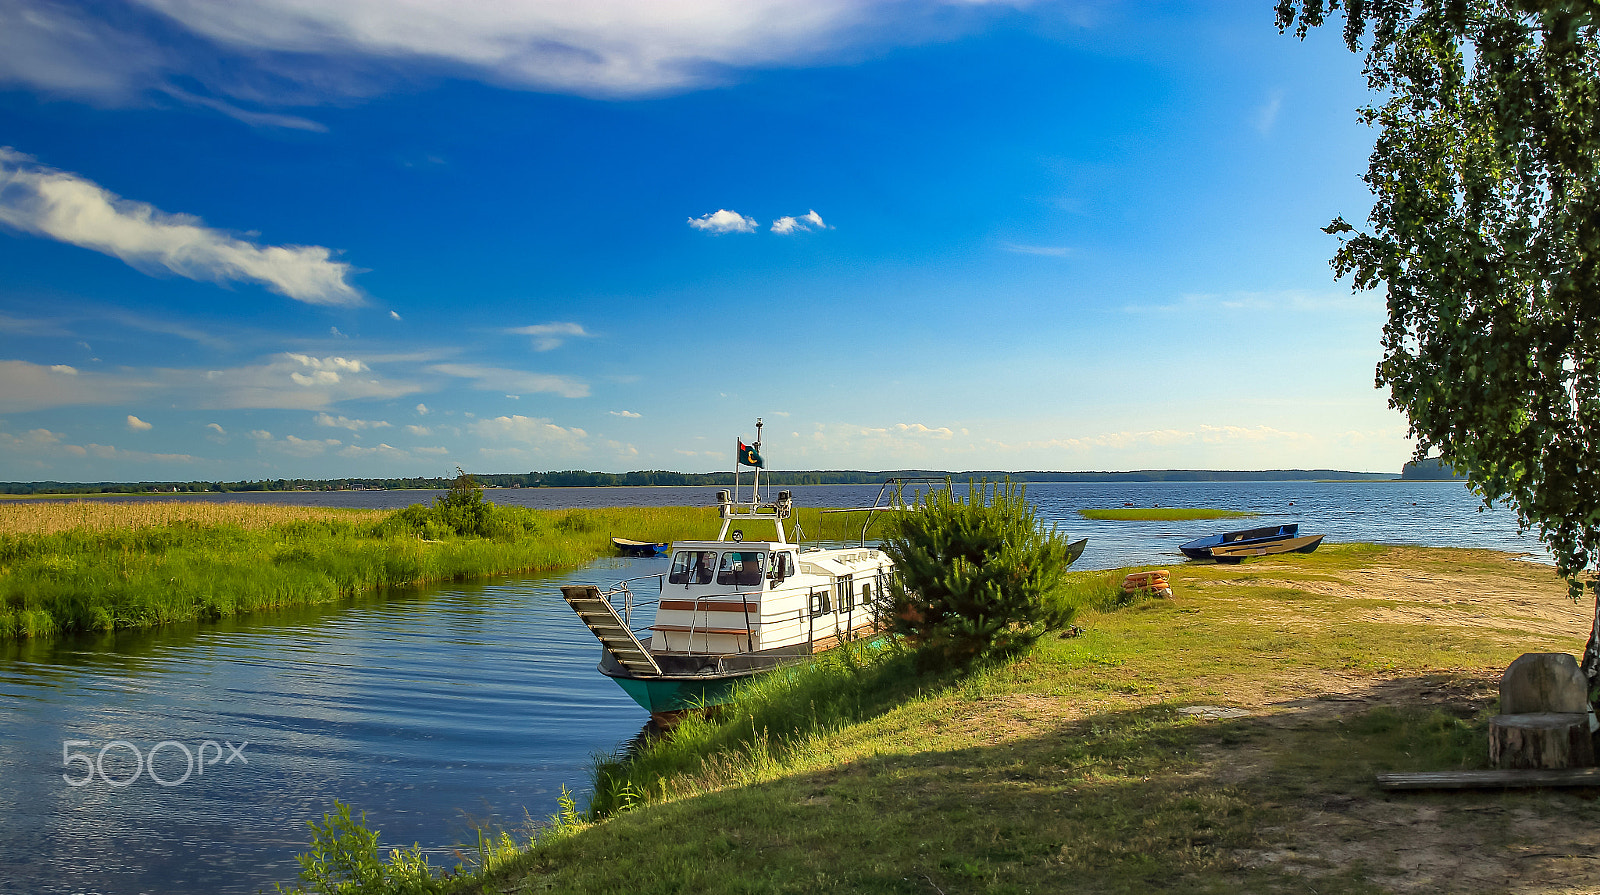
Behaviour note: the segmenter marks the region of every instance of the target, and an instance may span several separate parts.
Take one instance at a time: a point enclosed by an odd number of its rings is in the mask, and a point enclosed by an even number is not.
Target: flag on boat
[[[741,465],[764,468],[764,462],[754,446],[744,444],[741,440],[737,440],[737,463]]]

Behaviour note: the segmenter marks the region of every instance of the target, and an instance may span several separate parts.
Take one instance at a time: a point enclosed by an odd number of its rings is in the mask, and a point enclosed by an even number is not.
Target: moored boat
[[[1214,548],[1225,546],[1238,546],[1248,544],[1257,544],[1293,538],[1298,535],[1298,523],[1291,523],[1222,533],[1193,540],[1180,545],[1179,549],[1186,557],[1197,560],[1212,559]]]
[[[1280,554],[1293,552],[1310,553],[1315,551],[1325,536],[1317,536],[1296,537],[1254,542],[1245,542],[1219,546],[1211,548],[1212,558],[1221,563],[1237,563],[1248,557]]]
[[[646,542],[623,538],[612,537],[611,540],[615,548],[624,555],[642,557],[662,555],[667,552],[669,545],[664,542]]]
[[[593,585],[562,587],[564,598],[602,644],[599,670],[655,716],[723,702],[740,680],[804,658],[878,629],[883,596],[894,564],[882,550],[864,546],[837,548],[805,547],[789,540],[785,524],[794,511],[790,491],[763,498],[760,486],[760,420],[754,445],[738,444],[735,488],[717,493],[721,526],[716,539],[673,541],[669,571],[625,580],[604,591]],[[738,476],[740,465],[754,467],[748,500],[743,500]],[[764,540],[747,540],[742,526],[770,526],[773,536]]]

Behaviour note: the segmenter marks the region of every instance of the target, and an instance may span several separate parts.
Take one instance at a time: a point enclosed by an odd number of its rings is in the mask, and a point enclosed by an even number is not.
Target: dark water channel
[[[245,893],[294,879],[293,856],[309,842],[306,821],[329,811],[335,798],[365,810],[391,846],[422,842],[436,864],[455,865],[447,845],[474,841],[473,822],[512,827],[553,812],[562,784],[583,795],[593,754],[613,751],[640,730],[648,715],[594,669],[598,647],[559,596],[564,577],[512,577],[412,591],[339,609],[299,610],[130,634],[0,646],[0,893]],[[663,560],[609,560],[582,572],[583,581],[617,579],[654,570]]]
[[[451,845],[473,842],[476,822],[508,828],[553,813],[562,784],[584,796],[593,755],[613,752],[638,732],[648,716],[596,671],[597,646],[560,598],[559,584],[576,581],[602,583],[661,570],[664,560],[614,559],[563,576],[518,577],[403,591],[342,607],[302,609],[140,632],[0,646],[0,893],[249,893],[292,879],[309,838],[305,822],[330,810],[336,798],[366,811],[388,845],[424,844],[437,864],[454,865]],[[1088,522],[1075,514],[1082,507],[1209,506],[1257,511],[1264,516],[1232,527],[1290,520],[1331,540],[1479,547],[1542,554],[1503,509],[1481,514],[1466,488],[1454,483],[1034,484],[1028,491],[1045,518],[1092,542],[1081,563],[1088,568],[1181,561],[1176,544],[1228,524]],[[492,490],[496,501],[554,507],[709,504],[715,488]],[[254,501],[357,506],[401,506],[431,497],[426,491],[254,494]],[[876,486],[792,488],[806,506],[870,505]]]

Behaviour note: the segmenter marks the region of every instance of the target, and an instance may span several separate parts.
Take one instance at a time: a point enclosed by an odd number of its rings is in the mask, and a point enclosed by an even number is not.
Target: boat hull
[[[637,541],[630,539],[612,537],[612,542],[615,548],[621,553],[628,556],[647,557],[662,555],[668,550],[668,544]]]
[[[838,644],[839,638],[830,636],[811,645],[803,644],[760,651],[718,655],[683,655],[651,653],[664,674],[658,675],[635,674],[624,667],[608,652],[603,652],[597,670],[615,681],[629,696],[653,715],[714,706],[729,701],[738,683],[779,667],[803,661]],[[857,626],[853,637],[870,636],[876,629],[873,625]]]
[[[1220,563],[1238,563],[1249,557],[1283,554],[1292,552],[1310,553],[1315,551],[1325,536],[1317,535],[1313,536],[1292,538],[1259,543],[1251,543],[1214,548],[1212,552],[1214,560]]]
[[[1298,523],[1292,523],[1284,525],[1263,527],[1223,533],[1193,540],[1180,545],[1179,549],[1187,558],[1197,560],[1213,559],[1213,548],[1237,546],[1247,544],[1264,543],[1295,538],[1298,532]]]

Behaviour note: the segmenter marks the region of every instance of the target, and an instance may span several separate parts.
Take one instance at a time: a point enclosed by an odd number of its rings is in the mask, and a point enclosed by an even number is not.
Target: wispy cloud
[[[148,92],[211,109],[251,125],[316,130],[322,126],[302,118],[245,109],[213,95],[301,104],[371,94],[394,82],[436,74],[474,78],[503,87],[599,96],[633,96],[724,84],[744,69],[831,61],[873,44],[916,44],[982,25],[985,7],[1015,5],[955,0],[912,5],[859,3],[854,0],[614,0],[602,3],[519,2],[464,4],[450,0],[326,0],[236,0],[226,3],[150,0],[119,4],[114,16],[90,0],[14,0],[0,4],[0,82],[19,83],[48,94],[136,104]],[[183,51],[174,49],[173,32],[184,33]]]
[[[799,216],[783,216],[774,221],[770,228],[771,232],[785,235],[797,232],[805,232],[814,229],[820,230],[833,229],[824,223],[820,215],[814,210],[810,210],[807,214]]]
[[[262,363],[219,369],[187,368],[119,368],[113,371],[78,370],[66,365],[47,366],[19,360],[0,360],[0,413],[69,406],[165,401],[196,409],[277,409],[322,410],[339,401],[358,399],[391,399],[424,390],[420,383],[378,375],[359,359],[286,353],[268,358]]]
[[[1270,92],[1265,102],[1256,112],[1254,124],[1257,132],[1264,136],[1270,135],[1275,126],[1276,121],[1282,106],[1285,93],[1281,88]]]
[[[608,411],[609,415],[625,418],[634,419],[642,418],[640,413],[624,410],[622,411]]]
[[[378,420],[351,419],[342,415],[334,416],[324,412],[316,415],[313,419],[318,426],[343,428],[356,432],[371,429],[388,428],[392,426],[389,422]]]
[[[1069,257],[1073,252],[1073,248],[1066,246],[1055,246],[1020,244],[1006,241],[1002,241],[999,246],[1005,251],[1013,253],[1049,257]]]
[[[558,375],[533,373],[511,369],[457,363],[430,365],[427,371],[443,375],[473,380],[475,388],[506,393],[524,394],[533,393],[550,393],[569,398],[586,397],[589,393],[589,386],[581,381]]]
[[[316,305],[350,306],[364,304],[362,295],[349,281],[355,270],[350,264],[333,260],[333,251],[321,246],[261,245],[204,225],[196,216],[166,213],[148,204],[124,199],[80,176],[39,165],[32,158],[7,147],[0,147],[0,223],[25,233],[41,236],[111,255],[144,272],[165,271],[200,282],[254,282],[293,299]]]
[[[153,429],[153,424],[142,420],[132,414],[126,416],[126,423],[127,427],[130,431],[141,432]]]
[[[534,418],[521,415],[510,415],[481,420],[472,425],[472,432],[482,438],[513,443],[526,447],[555,448],[569,451],[582,449],[589,434],[581,428],[560,426],[545,418]]]
[[[555,323],[541,324],[506,329],[507,334],[533,336],[533,346],[536,351],[548,351],[559,347],[569,338],[587,338],[591,336],[581,324],[569,322],[559,322]]]
[[[755,219],[730,210],[721,209],[715,212],[696,218],[688,218],[688,224],[693,228],[719,235],[730,233],[754,233],[758,225]]]

